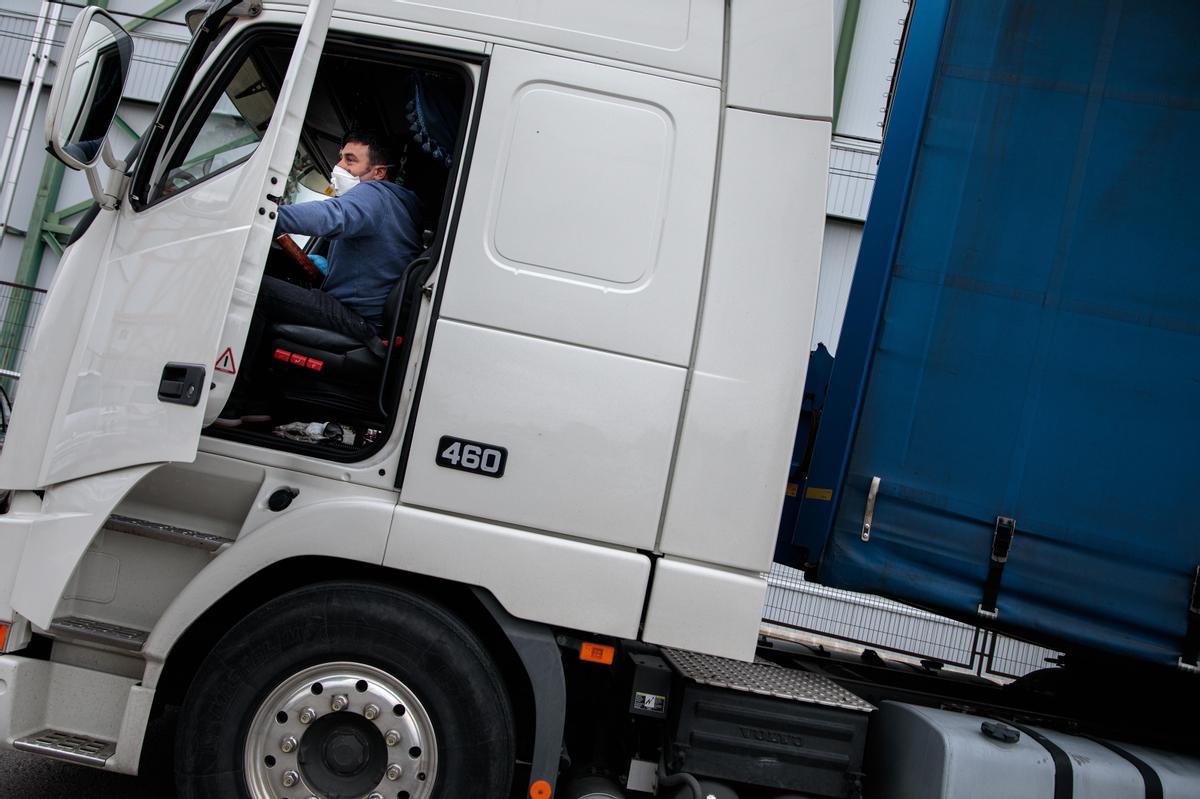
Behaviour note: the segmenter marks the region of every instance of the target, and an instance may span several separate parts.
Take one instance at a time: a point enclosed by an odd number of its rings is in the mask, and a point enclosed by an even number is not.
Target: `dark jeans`
[[[267,276],[262,279],[256,307],[255,317],[264,319],[266,323],[301,324],[334,331],[367,343],[379,339],[377,329],[348,307],[319,289],[304,288],[276,278]]]
[[[271,324],[296,324],[331,330],[361,341],[377,354],[383,354],[383,347],[376,328],[356,313],[321,290],[304,288],[266,275],[262,280],[243,355],[243,368],[235,385],[235,392],[242,395],[252,391],[264,366],[270,359],[268,353],[261,352],[265,331]]]

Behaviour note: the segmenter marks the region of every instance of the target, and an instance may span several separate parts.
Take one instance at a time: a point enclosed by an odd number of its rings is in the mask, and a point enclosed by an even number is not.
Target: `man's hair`
[[[342,148],[349,143],[366,145],[368,149],[368,157],[372,166],[383,166],[387,168],[388,178],[392,177],[395,165],[394,150],[388,141],[379,133],[373,130],[365,129],[357,129],[346,132],[341,143]]]

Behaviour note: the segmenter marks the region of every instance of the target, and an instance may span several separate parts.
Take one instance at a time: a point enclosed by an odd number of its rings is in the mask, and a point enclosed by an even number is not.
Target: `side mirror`
[[[59,63],[59,71],[51,93],[46,120],[46,138],[53,154],[66,165],[74,169],[85,169],[96,165],[105,149],[107,132],[115,117],[132,60],[133,44],[131,37],[112,17],[98,7],[88,7],[81,12],[72,27]]]

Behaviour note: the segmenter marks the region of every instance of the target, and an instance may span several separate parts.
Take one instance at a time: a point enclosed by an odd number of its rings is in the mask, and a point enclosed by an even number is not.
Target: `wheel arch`
[[[205,609],[173,642],[163,661],[155,683],[155,699],[150,718],[159,719],[181,704],[205,657],[238,621],[270,601],[295,590],[325,583],[353,582],[411,591],[437,603],[456,617],[476,635],[497,666],[513,707],[518,759],[527,762],[534,740],[534,687],[520,657],[492,609],[487,608],[489,595],[473,586],[362,562],[325,556],[306,555],[289,558],[271,564],[248,576]]]

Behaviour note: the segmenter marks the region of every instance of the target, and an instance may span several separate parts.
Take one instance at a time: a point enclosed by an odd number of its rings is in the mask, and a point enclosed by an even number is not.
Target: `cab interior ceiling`
[[[323,175],[328,175],[339,159],[339,149],[344,132],[364,129],[378,131],[392,144],[398,163],[392,165],[398,181],[419,195],[428,214],[422,221],[423,228],[435,228],[446,186],[448,161],[455,145],[465,96],[464,80],[460,74],[334,52],[323,55],[306,115],[302,149],[308,152]],[[428,127],[444,128],[440,144],[431,142]]]

